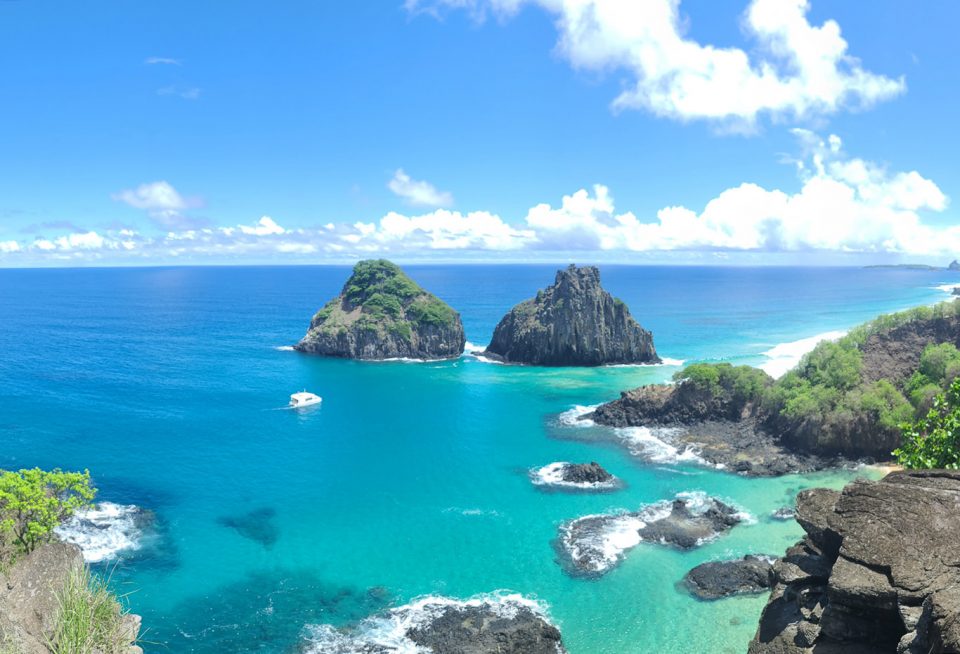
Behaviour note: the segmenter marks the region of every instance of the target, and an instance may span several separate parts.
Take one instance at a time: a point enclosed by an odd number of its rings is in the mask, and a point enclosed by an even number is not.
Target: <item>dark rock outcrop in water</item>
[[[423,359],[438,359],[458,357],[464,352],[465,337],[460,315],[446,304],[411,280],[397,265],[385,260],[366,260],[356,264],[340,295],[326,304],[313,318],[307,333],[295,347],[300,352],[336,357],[371,360],[400,358]]]
[[[425,625],[416,627],[407,632],[407,638],[417,645],[437,654],[565,654],[559,630],[527,606],[519,606],[510,616],[492,609],[490,605],[460,605],[447,607]]]
[[[568,464],[563,467],[561,474],[563,481],[570,483],[587,483],[591,484],[608,482],[614,479],[612,475],[596,462],[573,464]]]
[[[600,286],[599,270],[595,267],[572,266],[557,272],[555,283],[538,293],[536,298],[520,303],[508,312],[495,328],[493,338],[483,355],[505,362],[546,366],[597,366],[607,364],[659,363],[651,334],[637,323],[624,303],[612,296]]]
[[[303,651],[307,654],[387,654],[399,651],[421,651],[436,654],[566,654],[560,632],[547,618],[536,604],[512,595],[477,600],[459,601],[442,598],[429,598],[393,609],[385,614],[374,615],[348,628],[338,629],[325,625],[314,629]]]
[[[960,262],[959,262],[955,259],[948,265],[947,270],[952,271],[960,271]]]
[[[748,555],[738,560],[706,562],[693,568],[685,575],[683,583],[689,592],[700,599],[711,600],[735,595],[760,593],[770,588],[772,584],[772,558]]]
[[[561,555],[560,562],[574,576],[596,577],[605,574],[618,565],[630,550],[642,542],[671,546],[683,550],[692,549],[724,533],[743,520],[744,516],[734,508],[714,498],[697,493],[681,493],[675,500],[657,503],[635,512],[586,516],[562,525],[557,543]]]
[[[892,473],[880,482],[857,480],[839,492],[820,489],[802,492],[797,499],[797,518],[807,535],[774,565],[774,587],[749,650],[750,654],[813,654],[819,652],[886,652],[935,654],[960,651],[960,512],[960,471],[929,470]]]

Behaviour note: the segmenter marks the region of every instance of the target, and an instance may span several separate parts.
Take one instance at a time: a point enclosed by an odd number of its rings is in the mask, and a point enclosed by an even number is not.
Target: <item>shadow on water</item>
[[[167,614],[152,617],[144,616],[156,626],[145,635],[145,651],[208,654],[262,652],[279,654],[298,651],[307,625],[316,624],[349,625],[385,609],[391,602],[390,593],[382,587],[364,589],[336,586],[325,582],[309,571],[281,570],[283,571],[254,573],[237,582],[220,587],[208,594],[183,601]]]
[[[276,542],[279,536],[279,530],[274,521],[276,514],[275,508],[263,507],[241,514],[220,516],[217,521],[220,525],[234,530],[241,536],[259,543],[266,549],[270,549]]]

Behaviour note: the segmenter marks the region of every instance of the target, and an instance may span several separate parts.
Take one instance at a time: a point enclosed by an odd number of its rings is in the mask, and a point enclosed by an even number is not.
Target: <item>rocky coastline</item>
[[[960,651],[960,548],[956,536],[960,528],[960,472],[943,470],[893,472],[878,482],[857,480],[838,492],[819,488],[801,492],[797,499],[797,519],[807,535],[773,565],[773,589],[749,649],[750,654],[813,654],[817,652],[889,652],[925,654]]]
[[[496,326],[492,339],[482,356],[507,363],[547,366],[597,366],[611,364],[640,364],[661,362],[654,348],[652,334],[639,325],[623,302],[615,298],[601,286],[599,270],[594,266],[578,267],[572,265],[557,272],[554,284],[538,292],[535,298],[525,301],[512,308]]]

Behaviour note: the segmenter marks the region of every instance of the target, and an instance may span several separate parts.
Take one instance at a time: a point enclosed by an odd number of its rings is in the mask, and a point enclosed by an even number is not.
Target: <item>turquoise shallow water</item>
[[[676,366],[569,369],[521,368],[487,364],[470,357],[439,363],[361,363],[308,357],[280,349],[301,337],[312,312],[338,291],[349,272],[347,268],[199,268],[0,271],[0,467],[90,468],[105,500],[146,507],[156,513],[156,526],[138,551],[121,552],[112,581],[144,619],[148,652],[295,652],[308,624],[351,624],[376,611],[428,594],[462,598],[503,588],[545,601],[571,653],[740,652],[753,634],[764,597],[698,603],[675,588],[683,573],[702,561],[754,552],[777,554],[799,537],[799,527],[767,517],[803,487],[841,484],[870,470],[754,480],[695,466],[645,462],[598,430],[566,426],[557,417],[572,407],[614,398],[620,390],[669,378]],[[887,311],[948,298],[936,285],[960,281],[943,272],[845,269],[603,267],[604,284],[629,304],[636,317],[653,332],[660,355],[680,360],[728,360],[764,365],[771,347],[842,329]],[[616,570],[597,580],[571,579],[557,563],[553,543],[560,523],[582,515],[639,506],[698,489],[733,502],[757,519],[687,554],[641,543]],[[462,312],[469,341],[483,345],[503,311],[551,281],[555,268],[540,266],[412,266],[410,275]],[[530,484],[527,469],[560,460],[596,460],[627,482],[617,493],[591,495],[544,492]],[[323,407],[301,413],[281,409],[290,393],[305,387],[324,396]]]

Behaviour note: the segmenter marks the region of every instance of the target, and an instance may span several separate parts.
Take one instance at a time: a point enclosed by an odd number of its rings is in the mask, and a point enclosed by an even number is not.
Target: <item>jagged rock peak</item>
[[[395,358],[436,359],[457,357],[463,353],[465,337],[460,315],[440,299],[426,291],[406,275],[400,267],[388,260],[364,260],[356,264],[340,295],[329,302],[314,315],[307,333],[295,347],[301,352],[354,359],[378,360]]]
[[[601,287],[599,269],[593,266],[579,267],[571,265],[558,271],[553,285],[538,292],[535,298],[522,302],[509,311],[498,324],[485,355],[511,363],[552,366],[594,366],[607,364],[660,363],[654,348],[652,334],[637,323],[624,303]]]

